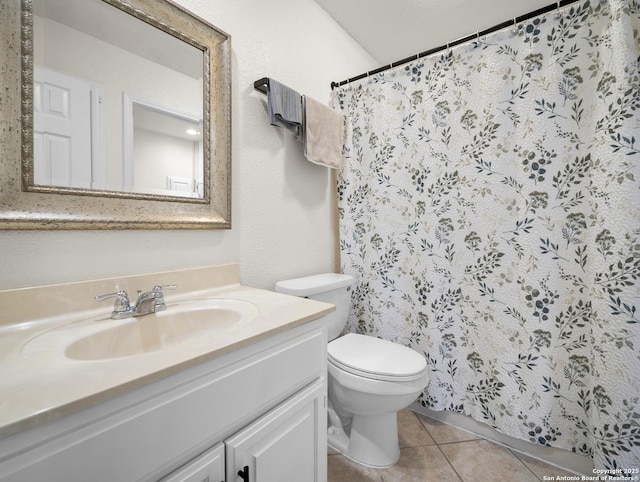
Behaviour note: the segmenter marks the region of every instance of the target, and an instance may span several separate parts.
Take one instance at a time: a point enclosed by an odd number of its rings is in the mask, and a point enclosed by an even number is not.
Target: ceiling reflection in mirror
[[[102,0],[33,0],[33,165],[28,167],[27,190],[69,193],[93,191],[102,196],[160,199],[176,197],[196,201],[205,199],[208,193],[206,178],[208,157],[205,148],[205,127],[204,51]]]

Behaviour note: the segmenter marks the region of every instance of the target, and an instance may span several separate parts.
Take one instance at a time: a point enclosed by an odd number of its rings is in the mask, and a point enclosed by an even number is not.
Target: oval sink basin
[[[166,310],[144,316],[119,320],[81,321],[52,330],[29,341],[22,349],[24,355],[37,355],[49,351],[63,352],[66,358],[77,360],[102,360],[143,355],[175,348],[191,341],[222,334],[238,328],[258,315],[258,308],[251,303],[242,300],[228,299],[208,299],[187,301],[167,306]]]

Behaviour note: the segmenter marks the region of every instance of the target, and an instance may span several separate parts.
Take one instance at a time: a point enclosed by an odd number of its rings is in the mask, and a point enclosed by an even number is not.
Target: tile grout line
[[[442,450],[439,444],[435,443],[438,449],[453,471],[461,482],[464,482],[464,480],[460,474],[457,471],[451,462],[446,455]]]
[[[435,445],[438,449],[441,454],[444,458],[451,469],[456,475],[461,482],[464,482],[464,480],[460,474],[457,471],[440,446],[441,445],[432,434],[415,412],[413,412],[416,419],[419,424],[429,435],[434,442]],[[452,443],[459,443],[457,442],[449,442]]]
[[[520,459],[519,455],[511,449],[507,447],[504,447],[524,466],[525,466],[528,471],[532,473],[534,477],[538,480],[542,480],[542,478],[537,475],[524,461]]]

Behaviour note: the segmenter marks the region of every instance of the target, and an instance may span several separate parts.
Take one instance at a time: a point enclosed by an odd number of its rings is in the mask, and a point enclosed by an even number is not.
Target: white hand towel
[[[344,138],[344,119],[343,115],[327,106],[309,97],[303,96],[304,114],[304,153],[308,160],[317,164],[336,169],[341,169],[344,164],[343,150]]]

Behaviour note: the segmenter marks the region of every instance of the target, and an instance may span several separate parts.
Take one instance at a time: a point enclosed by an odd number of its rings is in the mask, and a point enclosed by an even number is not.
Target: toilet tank
[[[328,326],[328,338],[330,342],[342,333],[348,319],[351,300],[351,287],[354,281],[351,276],[337,273],[326,273],[317,275],[276,282],[275,291],[282,293],[330,303],[336,306],[336,310],[325,316]]]

